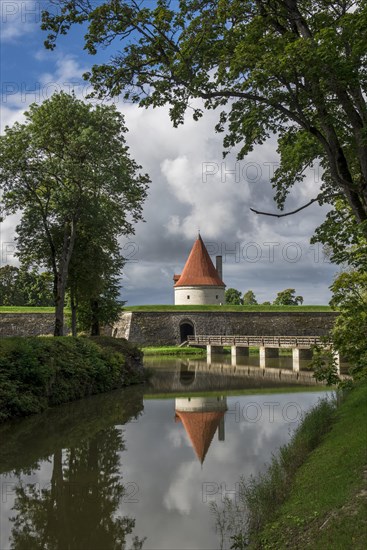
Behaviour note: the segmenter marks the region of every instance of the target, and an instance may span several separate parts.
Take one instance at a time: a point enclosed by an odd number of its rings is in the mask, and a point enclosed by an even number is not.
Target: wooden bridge
[[[260,367],[265,368],[266,364],[266,359],[271,358],[278,357],[279,353],[279,349],[292,349],[293,363],[293,370],[299,371],[300,365],[300,360],[312,359],[313,347],[317,345],[331,350],[331,342],[316,336],[256,336],[234,335],[189,335],[187,339],[186,345],[194,347],[206,347],[208,359],[213,354],[222,352],[224,346],[231,347],[231,354],[234,361],[239,356],[248,356],[250,347],[259,348],[260,363]],[[340,358],[338,353],[334,352],[335,358],[339,373],[340,371]]]

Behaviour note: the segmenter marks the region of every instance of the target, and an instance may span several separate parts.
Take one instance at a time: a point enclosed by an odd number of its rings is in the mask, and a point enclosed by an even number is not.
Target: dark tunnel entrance
[[[182,343],[186,341],[188,336],[193,335],[195,334],[195,330],[193,324],[189,321],[185,321],[180,324],[180,342]]]

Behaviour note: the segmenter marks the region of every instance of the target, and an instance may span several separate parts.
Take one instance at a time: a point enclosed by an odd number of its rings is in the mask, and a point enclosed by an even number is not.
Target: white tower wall
[[[175,305],[219,305],[225,303],[225,290],[223,287],[209,286],[183,286],[174,288]]]

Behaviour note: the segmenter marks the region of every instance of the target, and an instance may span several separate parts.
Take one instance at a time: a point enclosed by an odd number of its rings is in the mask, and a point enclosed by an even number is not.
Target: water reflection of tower
[[[175,419],[177,423],[181,421],[190,440],[194,450],[201,464],[203,463],[216,431],[218,431],[218,441],[225,441],[225,427],[224,420],[227,407],[227,402],[226,397],[219,396],[217,397],[204,397],[176,398],[175,405]]]

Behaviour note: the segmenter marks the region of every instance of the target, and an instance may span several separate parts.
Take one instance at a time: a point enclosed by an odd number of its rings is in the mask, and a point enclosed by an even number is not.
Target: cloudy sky
[[[260,302],[274,299],[278,291],[291,287],[304,297],[306,304],[326,304],[330,297],[329,286],[337,269],[323,255],[322,248],[308,243],[314,230],[324,218],[328,208],[314,205],[296,215],[280,219],[254,215],[249,207],[270,211],[276,211],[270,180],[272,172],[277,165],[276,141],[273,137],[265,145],[258,147],[243,161],[236,163],[236,151],[222,159],[222,135],[214,133],[217,114],[210,111],[197,123],[188,116],[184,125],[174,130],[169,119],[167,108],[142,110],[135,105],[114,100],[124,116],[129,132],[127,139],[132,155],[149,175],[152,181],[144,209],[144,223],[137,224],[135,235],[120,242],[128,260],[122,279],[122,294],[129,304],[168,304],[173,302],[173,273],[180,273],[199,229],[211,255],[222,254],[224,263],[224,280],[227,286],[244,291],[252,289]],[[80,77],[90,66],[110,54],[107,50],[93,58],[83,52],[82,29],[77,28],[59,42],[54,52],[46,51],[43,46],[45,35],[39,30],[40,10],[47,2],[1,0],[1,130],[19,120],[30,103],[43,101],[59,90],[74,91],[81,99],[88,94],[88,86]],[[286,210],[293,210],[317,195],[320,182],[319,170],[315,166],[301,186],[295,188],[286,203]],[[16,262],[13,256],[16,218],[10,217],[1,224],[1,264]]]

